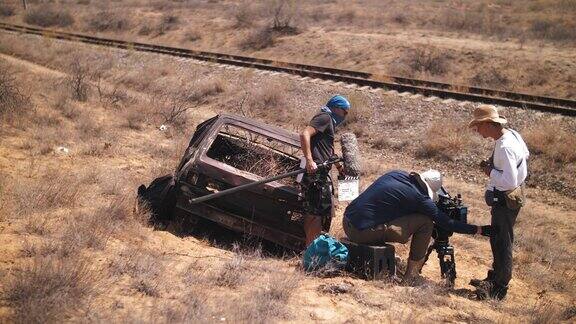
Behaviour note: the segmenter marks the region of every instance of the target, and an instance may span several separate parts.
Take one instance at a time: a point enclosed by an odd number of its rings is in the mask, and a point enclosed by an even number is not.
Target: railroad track
[[[31,27],[0,22],[0,29],[14,32],[38,35],[44,37],[139,51],[156,53],[217,63],[285,73],[319,79],[336,81],[379,89],[380,88],[402,92],[409,92],[423,95],[455,100],[477,102],[529,109],[572,116],[576,116],[576,100],[538,96],[512,92],[414,79],[318,66],[286,62],[243,56],[187,49],[98,37],[80,34]]]

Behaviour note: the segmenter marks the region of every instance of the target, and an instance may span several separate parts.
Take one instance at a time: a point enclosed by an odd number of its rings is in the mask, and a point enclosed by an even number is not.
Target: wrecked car
[[[173,177],[165,177],[155,180],[164,204],[169,206],[163,217],[174,219],[207,219],[229,229],[261,238],[293,250],[304,250],[305,236],[303,226],[304,203],[300,186],[295,176],[284,178],[200,203],[192,203],[195,198],[204,196],[267,178],[301,169],[300,164],[300,143],[298,134],[248,118],[232,115],[218,115],[198,125]],[[155,191],[154,182],[147,188],[139,187],[139,196],[150,201],[151,191]],[[325,232],[329,230],[330,219],[322,220]]]

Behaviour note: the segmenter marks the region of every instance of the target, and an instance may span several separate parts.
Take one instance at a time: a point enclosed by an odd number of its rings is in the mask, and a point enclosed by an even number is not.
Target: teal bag
[[[303,266],[306,271],[314,271],[319,269],[328,265],[332,265],[338,268],[344,268],[348,259],[348,250],[346,246],[333,237],[327,234],[322,234],[309,245],[304,254]]]

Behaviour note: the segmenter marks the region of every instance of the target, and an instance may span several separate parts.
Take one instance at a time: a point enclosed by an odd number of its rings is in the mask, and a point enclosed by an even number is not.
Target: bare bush
[[[31,104],[30,97],[24,94],[16,81],[15,72],[6,66],[0,66],[0,119],[11,120],[25,114],[29,110],[25,109]]]
[[[256,13],[253,7],[249,1],[244,1],[239,4],[237,8],[235,8],[234,15],[234,28],[247,28],[252,26],[255,22],[256,17]]]
[[[224,263],[215,278],[215,284],[219,286],[231,288],[236,288],[242,284],[246,279],[246,271],[247,273],[246,261],[243,255],[237,251],[234,255],[232,259]]]
[[[183,37],[183,39],[184,41],[193,42],[197,41],[201,39],[202,39],[202,35],[198,30],[190,29],[188,30],[187,30]]]
[[[65,82],[66,85],[70,91],[73,99],[83,102],[88,100],[90,87],[89,87],[90,69],[84,64],[82,62],[80,58],[75,57],[69,67],[69,75],[66,77]]]
[[[11,279],[6,282],[4,294],[14,308],[13,321],[20,323],[29,323],[52,322],[66,318],[79,309],[83,301],[93,290],[94,277],[84,260],[53,257],[34,258],[32,263],[18,270]]]
[[[61,27],[66,27],[71,25],[75,22],[72,16],[67,10],[56,10],[49,6],[42,6],[28,10],[25,16],[25,22],[29,24],[36,25],[43,27],[50,27],[54,26]]]
[[[500,70],[493,67],[486,68],[488,69],[483,69],[478,72],[470,79],[470,83],[477,86],[485,86],[497,88],[503,87],[511,83],[507,76],[503,74]]]
[[[298,29],[294,24],[297,11],[297,2],[293,0],[272,0],[265,3],[268,5],[267,10],[268,15],[271,17],[271,30],[284,34],[294,34],[298,33]]]
[[[206,103],[207,98],[221,93],[225,91],[226,87],[225,81],[221,78],[210,78],[197,82],[192,92],[188,97],[188,100],[201,103]]]
[[[151,250],[141,247],[131,247],[124,250],[110,263],[110,270],[112,275],[117,276],[128,275],[131,279],[131,284],[132,288],[139,292],[149,296],[159,296],[161,293],[161,282],[160,277],[163,272],[165,267],[162,261],[161,256]]]
[[[530,27],[530,31],[535,38],[545,39],[555,41],[576,41],[576,25],[573,20],[570,22],[559,19],[546,19],[540,20],[538,19],[533,21]]]
[[[433,75],[444,75],[448,70],[448,62],[452,57],[448,54],[439,50],[431,48],[417,48],[407,52],[405,59],[408,65],[413,71],[423,73],[429,73]]]
[[[115,32],[128,30],[130,27],[130,20],[121,14],[109,11],[100,11],[88,19],[87,26],[89,30],[94,31],[102,32],[107,31],[115,31]]]
[[[195,106],[190,101],[187,95],[182,93],[170,93],[166,92],[153,96],[151,99],[151,105],[155,107],[161,117],[163,122],[179,127],[184,125],[187,120],[187,112]]]
[[[5,17],[9,17],[14,15],[15,13],[15,11],[13,7],[9,5],[3,3],[1,4],[0,5],[0,16]]]
[[[245,38],[239,43],[239,47],[244,50],[260,50],[268,48],[274,46],[275,42],[275,38],[274,31],[269,28],[262,28],[252,32]]]

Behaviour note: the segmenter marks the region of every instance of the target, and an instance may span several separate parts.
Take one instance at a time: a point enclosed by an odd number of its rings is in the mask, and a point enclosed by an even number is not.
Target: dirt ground
[[[575,225],[576,209],[567,189],[529,188],[530,205],[522,211],[516,229],[514,276],[508,298],[504,302],[488,301],[481,302],[468,299],[470,278],[483,277],[491,262],[488,240],[477,236],[454,235],[458,273],[455,290],[443,287],[434,255],[422,271],[427,283],[419,287],[402,287],[386,281],[365,281],[346,275],[325,279],[301,272],[298,255],[280,254],[249,238],[208,226],[187,231],[155,231],[146,223],[146,216],[133,210],[135,187],[174,170],[196,124],[222,111],[243,114],[296,131],[334,92],[348,95],[359,110],[344,129],[358,133],[364,161],[363,187],[389,169],[419,170],[434,164],[445,176],[448,190],[462,194],[470,209],[470,223],[486,224],[491,216],[482,199],[484,178],[474,170],[472,161],[488,154],[489,142],[465,142],[462,150],[452,152],[453,160],[416,157],[417,146],[396,143],[403,138],[425,137],[430,126],[448,116],[464,125],[473,107],[381,93],[367,93],[330,83],[322,84],[245,69],[231,70],[196,62],[119,50],[110,50],[30,37],[1,34],[0,39],[0,67],[29,98],[16,114],[3,115],[0,149],[0,322],[11,322],[122,322],[375,322],[544,322],[573,321],[576,313]],[[573,136],[573,120],[524,110],[513,115],[521,126],[535,120],[547,125],[553,122]],[[331,232],[338,237],[343,233],[339,222],[346,204],[339,204]],[[86,97],[73,85],[80,75],[85,75]],[[182,116],[169,115],[175,105],[187,108]],[[375,135],[379,129],[390,133],[390,143]],[[407,246],[396,245],[399,257],[406,258]],[[571,171],[569,162],[555,165]],[[167,131],[158,130],[161,124],[169,125]],[[447,147],[461,145],[451,141]]]
[[[440,81],[455,84],[470,85],[557,97],[576,98],[576,68],[576,28],[573,17],[576,12],[576,7],[571,0],[495,1],[433,1],[411,0],[401,1],[363,0],[352,3],[342,0],[320,1],[311,0],[229,1],[194,0],[170,1],[94,1],[86,0],[31,3],[27,14],[17,0],[9,0],[5,6],[12,8],[12,14],[2,17],[5,21],[40,25],[92,34],[228,53],[234,53],[274,59],[368,71],[377,74],[406,76]],[[40,14],[30,18],[37,10]]]

